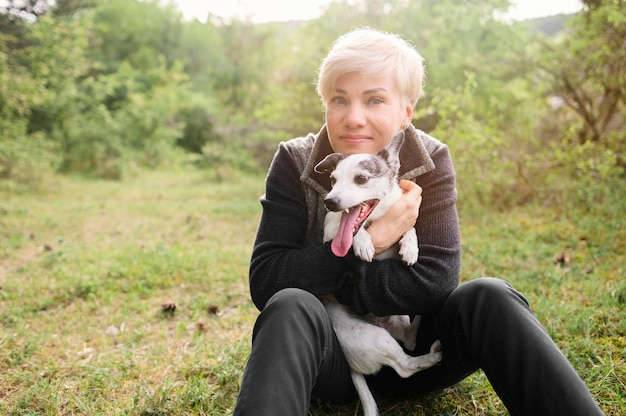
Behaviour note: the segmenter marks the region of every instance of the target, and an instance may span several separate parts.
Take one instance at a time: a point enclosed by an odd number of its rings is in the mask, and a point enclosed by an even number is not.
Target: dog
[[[332,189],[325,197],[324,203],[327,209],[324,226],[324,242],[331,241],[331,250],[336,256],[344,257],[352,247],[357,257],[369,262],[393,257],[401,259],[408,267],[417,261],[419,253],[417,235],[413,227],[399,239],[399,245],[375,256],[375,250],[367,230],[368,225],[374,220],[381,217],[402,195],[402,190],[398,184],[399,152],[404,140],[404,132],[400,131],[378,155],[364,154],[345,155],[338,153],[330,154],[314,167],[317,173],[330,173]],[[371,314],[357,315],[347,307],[325,297],[322,301],[328,312],[338,339],[351,370],[351,377],[360,399],[365,416],[378,416],[378,409],[364,376],[377,373],[384,365],[392,367],[400,376],[405,378],[440,363],[442,359],[441,345],[438,340],[432,345],[429,353],[421,356],[411,356],[405,353],[398,341],[410,352],[414,349],[421,316],[416,316],[412,323],[407,315],[396,315],[377,317]]]

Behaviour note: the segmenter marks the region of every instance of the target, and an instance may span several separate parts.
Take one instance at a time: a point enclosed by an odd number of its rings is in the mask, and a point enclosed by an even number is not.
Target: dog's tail
[[[376,403],[363,375],[359,373],[352,372],[351,375],[354,385],[360,399],[361,404],[363,408],[363,412],[364,416],[378,416],[378,409]]]

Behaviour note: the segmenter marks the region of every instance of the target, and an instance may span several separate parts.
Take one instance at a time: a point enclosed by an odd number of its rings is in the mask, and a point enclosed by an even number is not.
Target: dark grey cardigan
[[[356,258],[351,251],[345,258],[338,258],[331,253],[329,243],[322,244],[324,216],[327,212],[322,201],[330,186],[328,175],[314,172],[313,167],[331,151],[325,126],[318,134],[294,139],[281,143],[270,167],[266,181],[266,191],[261,200],[263,211],[253,249],[250,270],[250,291],[255,304],[260,310],[276,291],[289,287],[302,288],[316,295],[334,293],[339,301],[349,305],[358,313],[372,312],[380,316],[391,314],[426,314],[436,312],[459,281],[461,246],[456,205],[455,173],[446,145],[411,126],[405,132],[406,139],[401,152],[400,178],[412,180],[422,187],[422,203],[419,217],[415,226],[419,237],[420,255],[417,263],[411,268],[394,259],[385,260],[368,263]]]

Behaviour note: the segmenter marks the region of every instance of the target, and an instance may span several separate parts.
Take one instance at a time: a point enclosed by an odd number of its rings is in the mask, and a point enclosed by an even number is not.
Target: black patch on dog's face
[[[380,159],[375,157],[370,157],[370,158],[363,160],[359,162],[358,167],[368,173],[370,177],[379,177],[383,175],[385,168],[382,164]]]

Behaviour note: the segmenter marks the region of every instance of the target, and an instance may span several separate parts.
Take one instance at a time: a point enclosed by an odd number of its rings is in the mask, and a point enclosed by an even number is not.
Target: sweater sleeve
[[[349,266],[343,259],[338,258],[332,254],[329,243],[324,244],[304,245],[304,239],[307,228],[308,216],[304,192],[300,179],[300,173],[287,146],[280,146],[267,174],[265,194],[261,199],[263,209],[252,252],[249,277],[250,288],[252,299],[258,309],[262,309],[272,295],[283,288],[301,288],[317,296],[336,292],[344,283],[343,279]]]
[[[436,169],[414,179],[422,188],[422,202],[418,219],[415,226],[418,235],[419,257],[415,265],[408,267],[398,260],[390,259],[368,263],[346,258],[353,267],[345,271],[342,279],[345,283],[336,293],[337,300],[348,305],[357,313],[371,312],[379,316],[394,314],[429,314],[439,309],[449,294],[459,283],[461,259],[461,244],[456,202],[455,174],[447,146],[440,144],[431,155]]]

